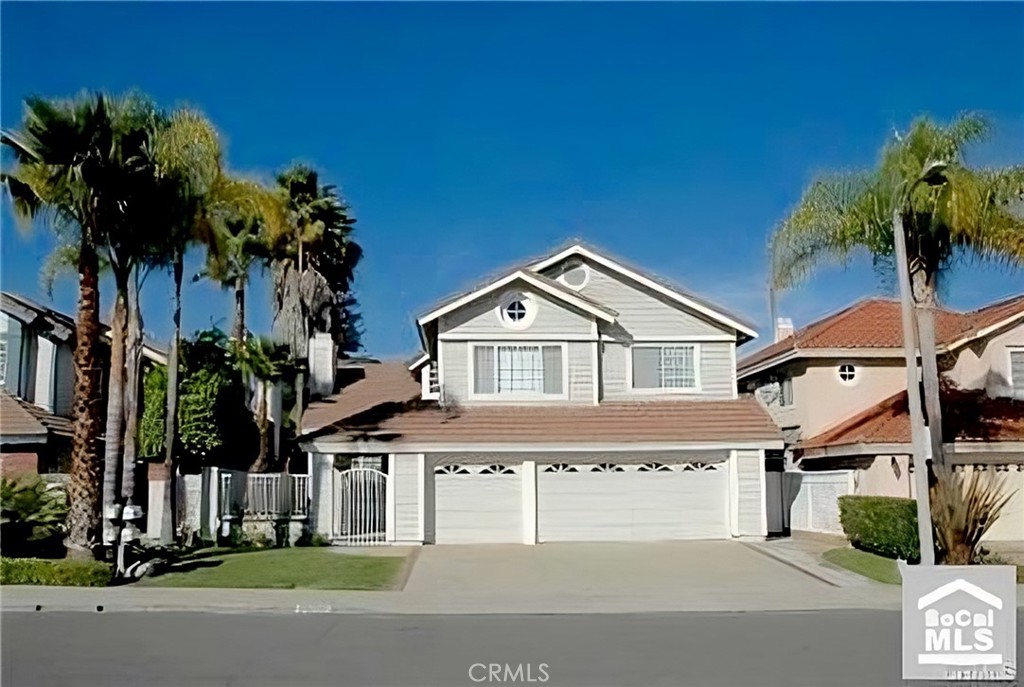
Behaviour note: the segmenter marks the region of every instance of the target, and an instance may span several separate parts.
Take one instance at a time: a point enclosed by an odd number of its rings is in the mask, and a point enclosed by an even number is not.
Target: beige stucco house
[[[786,437],[788,465],[807,473],[836,472],[836,482],[842,483],[840,472],[848,471],[851,493],[903,496],[914,496],[902,337],[898,301],[868,298],[794,332],[783,333],[775,343],[739,361],[736,371],[740,390],[754,392]],[[1016,296],[970,312],[940,311],[936,319],[940,369],[944,379],[944,427],[950,460],[958,470],[997,470],[1018,493],[988,537],[994,540],[1024,540],[1024,296]]]

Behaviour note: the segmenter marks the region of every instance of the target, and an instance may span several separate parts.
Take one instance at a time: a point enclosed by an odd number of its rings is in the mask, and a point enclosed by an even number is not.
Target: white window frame
[[[693,394],[702,392],[701,365],[701,345],[696,342],[647,342],[639,343],[635,342],[630,346],[624,346],[626,361],[626,387],[629,393],[646,395],[681,394]],[[663,387],[636,389],[633,384],[633,348],[676,348],[678,347],[689,347],[693,348],[694,372],[694,387]]]
[[[855,387],[860,383],[862,375],[862,366],[850,361],[842,361],[836,365],[835,372],[836,378],[841,385],[847,387]],[[848,381],[842,378],[841,371],[844,366],[849,366],[853,368],[854,377]]]
[[[527,341],[505,340],[503,341],[469,342],[467,346],[467,399],[472,400],[509,401],[557,401],[569,399],[569,375],[567,351],[567,343],[563,341]],[[489,394],[483,394],[475,392],[475,348],[480,347],[486,347],[496,349],[503,346],[535,346],[541,349],[545,347],[557,346],[561,349],[562,365],[562,394],[550,394],[522,391],[497,392]],[[495,388],[497,388],[498,362],[497,349],[494,356],[495,362]]]
[[[1016,345],[1008,345],[1006,348],[1006,371],[1010,396],[1016,399],[1024,399],[1024,380],[1019,380],[1023,384],[1019,392],[1016,385],[1018,381],[1013,379],[1013,362],[1012,355],[1014,352],[1024,354],[1024,346]]]

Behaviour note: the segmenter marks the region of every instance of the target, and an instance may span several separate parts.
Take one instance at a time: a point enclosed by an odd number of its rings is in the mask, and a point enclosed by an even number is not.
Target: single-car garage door
[[[490,465],[484,466],[442,465],[434,469],[434,541],[439,544],[506,543],[520,543],[523,537],[522,514],[523,507],[521,465]]]
[[[646,541],[680,539],[719,539],[728,537],[728,472],[726,463],[691,462],[680,464],[649,463],[642,465],[605,464],[601,465],[571,465],[563,464],[538,466],[538,541]]]

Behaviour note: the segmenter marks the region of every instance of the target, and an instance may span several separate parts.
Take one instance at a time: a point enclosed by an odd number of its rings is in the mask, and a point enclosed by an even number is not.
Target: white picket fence
[[[294,475],[286,473],[268,473],[258,474],[229,470],[219,470],[218,506],[217,511],[223,516],[237,517],[241,515],[249,519],[278,519],[287,517],[298,518],[308,517],[309,508],[308,475]]]
[[[793,530],[839,534],[843,532],[840,523],[838,497],[854,493],[853,470],[837,470],[814,472],[793,471],[784,473],[783,488],[784,503],[789,504],[789,527]]]

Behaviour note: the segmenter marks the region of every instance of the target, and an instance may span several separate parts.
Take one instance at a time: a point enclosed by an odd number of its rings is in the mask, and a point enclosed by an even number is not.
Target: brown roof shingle
[[[377,363],[366,363],[362,368],[366,376],[344,388],[340,393],[325,399],[311,403],[302,416],[302,434],[319,431],[346,418],[352,417],[386,404],[403,404],[418,398],[421,393],[421,385],[404,363],[395,361]]]
[[[902,348],[903,341],[899,302],[893,299],[869,298],[857,302],[839,312],[821,319],[803,328],[786,338],[751,354],[738,362],[739,373],[791,351],[814,349],[875,348]],[[948,345],[964,337],[969,337],[1016,314],[1024,314],[1024,295],[1018,295],[970,312],[963,313],[940,308],[936,314],[936,338],[939,345]]]
[[[0,388],[0,437],[11,436],[27,437],[32,436],[38,436],[41,443],[45,441],[49,431],[12,395],[5,389]]]
[[[350,439],[397,440],[430,443],[544,443],[667,442],[680,443],[757,441],[781,439],[781,434],[764,409],[753,397],[746,396],[735,400],[707,401],[655,401],[644,403],[609,403],[593,406],[519,406],[471,407],[446,410],[438,407],[413,408],[374,419],[367,418],[360,422],[339,422],[336,428]]]

